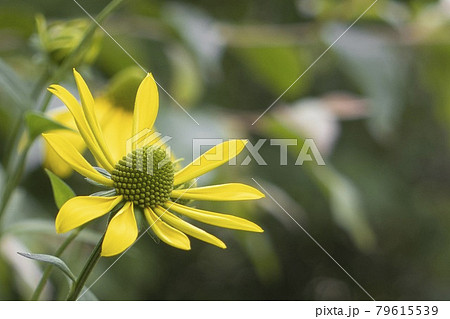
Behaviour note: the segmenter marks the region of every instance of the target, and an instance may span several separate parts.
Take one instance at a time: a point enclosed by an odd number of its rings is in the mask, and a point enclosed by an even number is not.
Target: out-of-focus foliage
[[[101,24],[118,43],[97,29],[87,60],[75,62],[97,95],[107,94],[119,104],[133,103],[127,91],[139,77],[141,67],[151,72],[160,85],[160,113],[156,125],[162,133],[173,137],[171,145],[175,155],[191,160],[193,138],[248,138],[253,145],[260,139],[267,139],[258,151],[267,165],[258,165],[254,158],[242,166],[249,152],[240,155],[235,166],[226,166],[200,180],[199,184],[239,181],[254,185],[252,177],[295,219],[376,299],[448,299],[450,295],[450,142],[450,1],[378,1],[350,29],[346,30],[374,1],[311,0],[215,2],[211,1],[152,1],[134,0],[125,3]],[[221,250],[193,240],[191,252],[178,251],[145,235],[91,288],[99,299],[171,300],[235,299],[368,299],[367,295],[313,242],[268,195],[256,204],[238,203],[194,204],[200,207],[247,217],[257,222],[265,231],[262,235],[207,228],[227,243],[228,249]],[[3,0],[0,4],[0,151],[3,165],[14,123],[42,100],[46,91],[31,93],[48,73],[56,69],[90,18],[73,2]],[[57,211],[50,182],[41,165],[42,154],[38,140],[31,150],[23,179],[0,222],[0,299],[28,299],[42,272],[42,265],[18,256],[17,251],[52,254],[66,237],[55,233],[53,221]],[[106,220],[99,220],[87,227],[61,257],[76,276],[103,230]],[[326,165],[318,166],[314,161],[295,166],[304,139],[314,139]],[[63,299],[67,291],[67,279],[56,270],[41,298]],[[80,196],[99,190],[74,173],[67,181]],[[280,145],[271,145],[270,139],[296,139],[298,144],[290,146],[286,165],[280,165]],[[93,16],[107,5],[109,1],[79,1]],[[92,283],[114,260],[104,257],[90,277]],[[69,71],[60,82],[67,87],[75,88]],[[177,104],[189,112],[201,125],[196,124]],[[274,101],[278,101],[265,115],[256,120]],[[53,99],[50,107],[61,106],[60,101]],[[51,30],[45,33],[44,18]],[[131,59],[117,44],[121,45],[135,60]],[[70,26],[79,31],[65,33]]]

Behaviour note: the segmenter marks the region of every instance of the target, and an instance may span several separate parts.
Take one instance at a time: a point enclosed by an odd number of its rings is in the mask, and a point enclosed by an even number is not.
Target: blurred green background
[[[101,24],[201,125],[196,124],[160,89],[160,114],[155,124],[162,133],[173,137],[171,144],[176,154],[190,162],[193,138],[247,138],[254,144],[258,139],[297,138],[299,146],[289,146],[288,165],[280,165],[280,149],[266,141],[259,151],[268,165],[260,166],[253,159],[249,165],[225,166],[199,180],[201,184],[238,181],[257,187],[252,178],[259,183],[377,300],[450,299],[450,155],[450,1],[379,1],[253,125],[254,121],[372,4],[372,0],[194,1],[154,1],[128,0]],[[258,223],[266,232],[258,234],[204,227],[228,243],[225,251],[192,239],[191,252],[181,251],[145,236],[93,286],[92,291],[101,300],[369,300],[368,296],[296,225],[270,197],[255,202],[231,204],[201,203],[200,207],[245,217]],[[39,98],[29,99],[30,93],[43,74],[56,70],[65,56],[64,41],[45,45],[38,35],[36,17],[49,24],[63,25],[75,19],[90,21],[74,1],[16,1],[0,0],[0,150],[3,164],[14,123],[43,99],[45,90],[38,92]],[[48,179],[42,167],[42,144],[38,140],[29,153],[23,178],[0,223],[0,300],[27,300],[40,277],[43,265],[16,255],[17,251],[52,254],[65,237],[54,232],[54,218],[57,212]],[[84,58],[74,63],[96,95],[108,90],[108,84],[120,72],[137,66],[104,32],[97,31]],[[90,224],[62,257],[76,275],[79,271],[104,227],[105,219]],[[325,161],[325,167],[311,162],[295,166],[303,138],[313,138]],[[66,279],[55,269],[43,299],[63,299],[68,289]],[[76,173],[66,180],[79,195],[96,191]],[[94,17],[106,6],[108,1],[78,1]],[[87,283],[92,283],[115,259],[103,258]],[[58,82],[74,91],[73,79],[70,70]],[[78,42],[74,29],[63,36]],[[238,159],[239,165],[249,153],[245,151]],[[60,106],[60,102],[54,98],[50,106]]]

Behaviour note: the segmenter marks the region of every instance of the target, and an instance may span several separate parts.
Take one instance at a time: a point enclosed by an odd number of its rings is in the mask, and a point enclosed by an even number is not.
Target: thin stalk
[[[103,242],[104,237],[103,235],[97,244],[91,254],[88,260],[80,274],[77,279],[72,286],[68,296],[66,300],[71,301],[76,301],[88,278],[100,258],[101,251],[101,247]]]
[[[39,300],[39,298],[47,282],[54,267],[53,265],[48,265],[45,269],[43,274],[31,297],[31,301],[35,301]],[[81,231],[83,227],[79,228],[78,228],[68,236],[57,250],[54,255],[56,257],[60,257],[65,250],[72,242],[78,235]]]
[[[7,176],[6,181],[3,192],[1,196],[0,207],[0,219],[8,204],[12,194],[15,188],[19,183],[21,177],[23,173],[25,166],[26,155],[31,145],[30,141],[25,148],[22,154],[17,160],[16,166],[12,169],[6,171]]]
[[[13,153],[16,151],[15,145],[19,144],[20,137],[24,130],[23,118],[26,111],[22,110],[20,114],[16,119],[14,124],[12,126],[11,135],[10,133],[11,138],[9,138],[7,144],[5,148],[5,152],[6,156],[4,162],[6,168],[11,166],[10,160],[11,161]],[[44,71],[38,80],[35,84],[31,92],[30,97],[30,101],[33,101],[39,98],[43,88],[47,85],[50,77],[50,73],[47,67]]]

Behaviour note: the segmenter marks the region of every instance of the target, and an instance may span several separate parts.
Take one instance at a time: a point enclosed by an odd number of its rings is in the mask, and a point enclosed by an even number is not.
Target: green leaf
[[[135,95],[141,82],[143,78],[143,74],[142,69],[134,65],[122,70],[115,74],[113,78],[109,82],[106,94],[108,99],[114,102],[115,104],[126,108],[134,106]]]
[[[67,277],[73,281],[77,280],[71,271],[65,263],[60,259],[56,257],[51,255],[41,254],[37,254],[18,252],[18,254],[24,257],[35,260],[51,264],[55,266],[61,270]]]
[[[183,105],[191,105],[195,104],[202,92],[201,79],[200,71],[191,54],[181,46],[173,45],[168,48],[168,55],[173,71],[174,69],[171,86],[171,90],[176,100],[180,102]]]
[[[59,129],[64,129],[73,131],[73,130],[61,124],[46,116],[44,113],[35,111],[28,111],[25,116],[25,120],[27,125],[30,140],[34,140],[39,135],[48,131]]]
[[[405,92],[411,91],[407,86],[407,68],[401,51],[384,37],[375,32],[351,29],[333,46],[333,50],[341,62],[342,69],[368,99],[369,113],[368,124],[371,134],[380,141],[389,142],[396,127],[400,122],[402,113],[405,103]],[[327,42],[331,44],[344,30],[345,26],[336,25],[326,28],[323,34]]]
[[[356,245],[363,251],[367,252],[373,250],[376,244],[376,237],[367,219],[366,212],[363,207],[362,202],[361,193],[351,180],[336,170],[329,164],[325,166],[309,166],[310,171],[317,180],[327,192],[330,203],[331,210],[334,221],[349,234]]]
[[[47,263],[51,265],[51,266],[55,266],[63,272],[72,282],[76,282],[76,278],[67,265],[62,260],[57,257],[51,255],[41,254],[37,254],[18,252],[18,254],[24,257],[35,260]],[[78,300],[91,301],[96,301],[99,299],[84,285],[84,291],[83,295]]]
[[[319,166],[312,162],[304,162],[301,168],[312,177],[312,179],[328,199],[333,219],[338,225],[348,233],[358,248],[366,252],[373,250],[376,245],[376,237],[367,218],[367,213],[364,209],[362,202],[362,195],[352,181],[333,167],[328,161],[326,166]],[[297,158],[304,141],[304,137],[284,125],[279,121],[270,117],[265,117],[262,121],[266,136],[272,136],[276,135],[283,138],[297,139],[298,145],[288,149]]]
[[[17,105],[23,109],[29,108],[32,104],[30,101],[29,96],[25,82],[21,80],[14,70],[1,59],[0,60],[0,86],[2,89],[1,91],[9,96]]]
[[[57,234],[55,230],[55,223],[54,219],[50,220],[44,219],[36,219],[28,218],[11,224],[5,225],[4,229],[2,229],[2,234],[23,235],[37,234],[41,235],[50,236],[56,236],[60,238],[68,235]],[[87,229],[83,229],[83,232],[77,236],[76,242],[81,243],[92,245],[96,245],[101,234],[94,230]]]
[[[302,79],[301,84],[292,85],[297,79],[307,68],[309,64],[309,57],[305,51],[293,46],[283,46],[250,46],[233,48],[237,55],[245,64],[248,69],[260,83],[264,85],[275,95],[282,94],[285,90],[289,88],[285,93],[286,97],[291,99],[299,96],[309,87],[310,81],[310,75],[306,74]]]
[[[47,169],[45,170],[50,179],[53,191],[55,202],[58,208],[62,208],[60,207],[68,200],[76,196],[73,190],[61,179],[56,175]]]

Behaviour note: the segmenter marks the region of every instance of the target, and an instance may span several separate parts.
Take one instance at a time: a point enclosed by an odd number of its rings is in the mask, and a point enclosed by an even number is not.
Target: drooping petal
[[[60,177],[67,177],[71,174],[73,170],[71,166],[65,161],[45,142],[43,166],[47,168]],[[69,143],[80,153],[86,148],[86,146],[81,136],[77,133],[72,131],[66,130],[55,130],[50,132],[57,134],[62,137]]]
[[[56,218],[55,224],[57,233],[63,233],[78,227],[111,211],[124,198],[121,196],[107,197],[91,196],[77,196],[67,201],[61,208]]]
[[[144,211],[145,216],[150,226],[158,237],[163,241],[168,244],[176,248],[186,250],[190,250],[190,242],[187,236],[178,230],[169,225],[164,222],[149,208],[145,208]]]
[[[214,236],[201,229],[196,227],[189,223],[177,217],[168,211],[157,206],[154,210],[157,215],[163,220],[170,225],[183,232],[193,237],[224,249],[227,247],[221,240]]]
[[[78,132],[73,132],[77,130],[73,117],[66,107],[59,107],[61,108],[54,109],[48,112],[48,115],[54,120],[74,130],[72,131],[66,130],[52,130],[51,133],[56,133],[63,137],[78,150],[82,154],[86,147],[86,144]],[[45,141],[44,143],[43,166],[47,168],[60,177],[68,177],[73,171],[72,167],[65,162]]]
[[[227,183],[229,184],[224,184],[202,187],[185,189],[173,190],[170,196],[175,199],[181,198],[183,199],[200,200],[223,201],[229,201],[252,200],[262,198],[266,196],[258,190],[250,186],[244,184],[238,183]]]
[[[73,68],[73,72],[77,86],[80,96],[82,106],[86,121],[97,143],[103,154],[111,166],[114,166],[115,163],[112,158],[110,151],[107,146],[101,129],[94,110],[95,106],[94,99],[87,85],[81,75]]]
[[[96,140],[93,133],[88,125],[82,109],[78,102],[75,98],[71,93],[61,86],[57,85],[52,85],[47,89],[60,99],[67,107],[71,113],[75,121],[77,127],[86,144],[91,152],[99,163],[101,165],[107,170],[111,172],[113,168],[111,164],[107,159],[103,153]]]
[[[230,140],[215,146],[196,159],[191,163],[181,170],[175,173],[174,180],[174,185],[178,185],[195,178],[208,172],[227,162],[238,155],[244,148],[247,142],[246,140]]]
[[[47,142],[58,155],[65,161],[75,170],[82,175],[91,179],[97,182],[107,186],[113,186],[113,181],[107,178],[94,169],[84,158],[77,150],[77,149],[66,140],[58,134],[54,133],[47,133],[42,135]]]
[[[152,74],[149,73],[144,79],[141,83],[138,89],[135,102],[132,133],[132,136],[136,136],[145,130],[151,130],[156,119],[158,111],[159,105],[159,99],[157,86]]]
[[[264,232],[259,226],[254,223],[242,218],[231,215],[217,213],[198,209],[182,205],[172,202],[167,202],[166,206],[177,213],[204,223],[220,227],[225,228],[248,231],[255,232]]]
[[[122,252],[134,243],[138,235],[138,230],[132,202],[126,202],[125,204],[110,221],[108,225],[102,245],[101,255],[107,257],[116,255]]]

